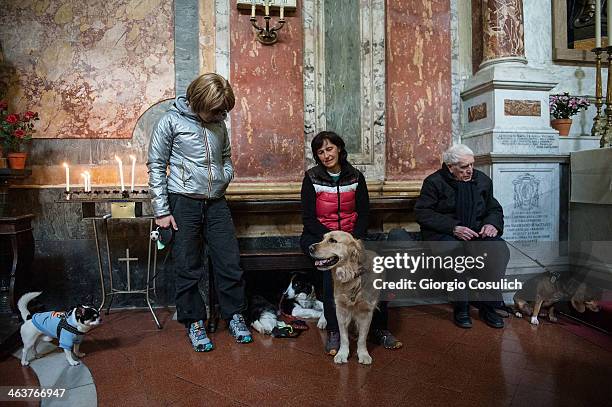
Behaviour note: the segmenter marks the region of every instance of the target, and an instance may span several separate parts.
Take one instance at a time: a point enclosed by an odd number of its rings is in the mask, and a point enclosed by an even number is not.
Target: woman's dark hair
[[[347,163],[348,154],[346,150],[344,141],[339,135],[334,132],[330,131],[322,131],[317,134],[313,139],[311,143],[311,147],[314,160],[318,164],[323,164],[318,157],[317,151],[322,148],[325,140],[327,140],[332,144],[338,147],[340,151],[339,156],[339,163],[342,165]]]

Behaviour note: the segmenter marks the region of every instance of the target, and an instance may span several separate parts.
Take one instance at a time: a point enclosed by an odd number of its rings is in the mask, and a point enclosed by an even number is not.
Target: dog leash
[[[519,252],[526,257],[531,260],[551,275],[550,280],[551,283],[555,283],[559,278],[560,276],[560,272],[551,270],[537,259],[532,257],[517,247],[517,246],[506,240],[505,242],[511,246]]]

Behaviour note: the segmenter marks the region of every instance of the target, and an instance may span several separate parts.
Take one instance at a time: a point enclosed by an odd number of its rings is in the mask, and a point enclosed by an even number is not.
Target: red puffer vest
[[[343,166],[340,178],[336,183],[322,166],[318,165],[308,170],[307,173],[314,187],[316,195],[316,215],[319,222],[331,230],[341,230],[352,234],[358,215],[356,211],[356,194],[359,178],[359,173],[356,169],[349,165]]]

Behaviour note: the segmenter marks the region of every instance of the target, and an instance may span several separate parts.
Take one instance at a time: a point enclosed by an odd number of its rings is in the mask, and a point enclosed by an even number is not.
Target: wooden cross
[[[126,263],[127,270],[126,274],[127,278],[127,291],[131,291],[130,274],[130,262],[133,261],[137,261],[140,259],[136,258],[130,258],[129,252],[129,248],[126,248],[126,257],[124,258],[120,258],[117,260],[121,261],[125,261]]]

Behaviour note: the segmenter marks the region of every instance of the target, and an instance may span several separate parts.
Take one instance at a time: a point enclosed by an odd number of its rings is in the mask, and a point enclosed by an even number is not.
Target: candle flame
[[[132,161],[136,161],[136,157],[133,155],[131,155],[129,156]]]
[[[64,168],[68,168],[68,163],[66,162],[64,162],[63,165]]]
[[[120,159],[119,157],[115,155],[115,159],[118,163],[122,163],[121,157]]]

